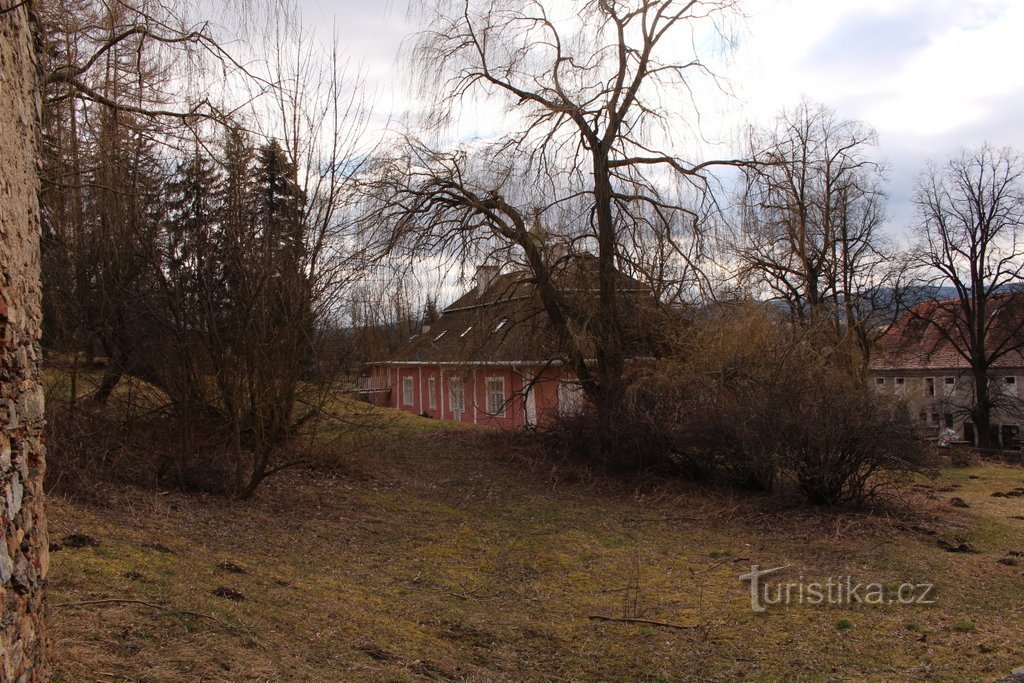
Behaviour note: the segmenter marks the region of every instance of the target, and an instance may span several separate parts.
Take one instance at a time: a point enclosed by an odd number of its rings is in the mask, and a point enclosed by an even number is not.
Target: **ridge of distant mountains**
[[[878,288],[872,291],[865,292],[864,300],[872,302],[866,305],[871,307],[875,313],[884,318],[893,318],[926,301],[937,301],[955,299],[958,295],[956,288],[949,286],[923,285],[916,285],[897,290],[887,287]],[[997,289],[997,293],[1007,293],[1019,291],[1024,291],[1024,281],[1005,284]],[[770,305],[782,309],[787,309],[788,303],[779,299],[773,299],[766,302]]]

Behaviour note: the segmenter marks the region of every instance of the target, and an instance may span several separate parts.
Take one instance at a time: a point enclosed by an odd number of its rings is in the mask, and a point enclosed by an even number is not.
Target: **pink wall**
[[[391,388],[390,393],[370,394],[370,400],[378,405],[385,405],[414,414],[426,414],[431,417],[502,428],[523,427],[526,423],[526,399],[522,394],[525,384],[523,373],[536,376],[532,388],[538,426],[549,426],[558,415],[558,386],[560,378],[575,376],[559,367],[512,368],[508,367],[478,367],[458,368],[442,366],[374,366],[371,371],[371,377],[385,378]],[[486,380],[492,377],[502,377],[505,381],[505,416],[493,416],[486,413]],[[463,376],[465,391],[465,411],[460,414],[452,412],[449,381],[452,376]],[[407,405],[404,400],[404,380],[407,376],[412,378],[412,401]],[[435,381],[435,406],[431,409],[429,397],[430,377]]]
[[[555,367],[549,367],[540,371],[534,387],[538,426],[545,426],[550,425],[558,415],[558,381],[561,374],[560,369]]]
[[[431,417],[503,428],[520,427],[526,425],[526,399],[522,394],[525,386],[524,373],[533,376],[539,373],[532,386],[537,422],[543,426],[551,423],[558,411],[558,381],[560,373],[558,368],[467,367],[459,368],[443,366],[373,366],[371,377],[384,379],[390,386],[390,393],[369,394],[370,401],[378,405],[385,405],[414,414],[426,414]],[[487,378],[503,377],[505,386],[504,416],[487,414],[486,395]],[[465,391],[465,409],[460,415],[452,412],[449,380],[454,376],[463,376]],[[412,379],[412,402],[405,403],[404,380],[408,377]],[[429,389],[432,377],[436,394],[434,408],[430,408]]]

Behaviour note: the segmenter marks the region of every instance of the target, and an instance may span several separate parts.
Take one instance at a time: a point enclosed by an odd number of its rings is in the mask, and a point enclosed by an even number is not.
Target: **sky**
[[[803,96],[830,106],[840,118],[864,121],[879,131],[878,157],[890,166],[889,194],[890,232],[903,236],[914,220],[913,187],[928,160],[940,162],[964,147],[973,147],[984,141],[1024,149],[1024,0],[739,0],[743,17],[731,21],[735,39],[733,48],[714,55],[715,69],[725,80],[731,93],[726,99],[706,104],[713,136],[728,146],[745,124],[770,125],[781,108],[795,106]],[[398,55],[403,39],[416,29],[406,14],[405,0],[301,0],[304,22],[325,31],[332,26],[349,57],[363,68],[374,97],[374,118],[378,123],[401,116],[410,106],[406,74]],[[494,120],[463,121],[468,128],[485,132]]]

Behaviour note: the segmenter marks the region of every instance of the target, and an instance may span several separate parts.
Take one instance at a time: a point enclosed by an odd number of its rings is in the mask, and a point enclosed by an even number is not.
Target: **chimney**
[[[565,241],[559,240],[551,242],[548,246],[548,256],[551,264],[557,263],[567,258],[569,254],[569,246]]]
[[[488,265],[484,265],[477,268],[475,279],[476,279],[477,293],[478,297],[483,295],[486,290],[491,286],[500,273],[500,266]]]

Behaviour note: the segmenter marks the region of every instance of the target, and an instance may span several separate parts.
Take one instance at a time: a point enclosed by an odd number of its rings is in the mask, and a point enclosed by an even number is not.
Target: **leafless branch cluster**
[[[45,7],[47,71],[44,110],[43,257],[47,291],[46,328],[49,348],[68,353],[75,373],[80,359],[105,358],[107,373],[91,399],[103,404],[126,375],[142,378],[166,392],[183,446],[173,468],[182,479],[194,468],[213,468],[215,452],[231,465],[222,487],[240,496],[250,495],[265,476],[292,462],[287,449],[299,429],[324,407],[335,372],[332,329],[348,288],[359,275],[365,259],[346,216],[351,180],[372,148],[364,140],[366,109],[360,82],[336,47],[322,50],[288,17],[267,23],[267,52],[248,46],[236,56],[223,46],[208,23],[190,24],[186,7],[145,0],[107,3],[73,0]],[[239,96],[241,83],[250,90],[242,105],[225,105]]]
[[[733,2],[649,0],[630,2],[592,0],[570,3],[468,0],[420,5],[431,27],[418,35],[410,50],[415,77],[428,104],[425,129],[439,138],[464,108],[481,99],[498,106],[509,127],[493,137],[452,145],[404,136],[366,179],[367,213],[391,253],[444,255],[455,260],[493,258],[521,264],[533,274],[549,320],[568,343],[568,356],[588,396],[606,418],[622,407],[625,356],[620,276],[644,279],[657,300],[676,299],[701,280],[701,246],[708,217],[714,208],[708,171],[716,166],[745,164],[735,160],[686,161],[672,144],[679,131],[696,123],[678,115],[696,81],[713,77],[695,50],[677,51],[702,30],[715,31],[714,19],[731,11]],[[595,305],[582,314],[578,303],[551,286],[552,276],[564,261],[586,253],[596,258]],[[578,339],[593,340],[595,354],[587,354]]]
[[[971,370],[973,385],[971,404],[964,407],[974,423],[980,445],[987,446],[991,443],[991,415],[994,409],[1013,407],[991,382],[991,371],[1004,357],[1024,351],[1024,302],[1020,293],[1024,278],[1024,161],[1019,152],[986,144],[964,151],[941,166],[932,165],[920,176],[915,201],[919,213],[915,247],[912,255],[923,282],[953,288],[956,296],[911,311],[915,321],[936,332],[937,338],[950,345]]]

